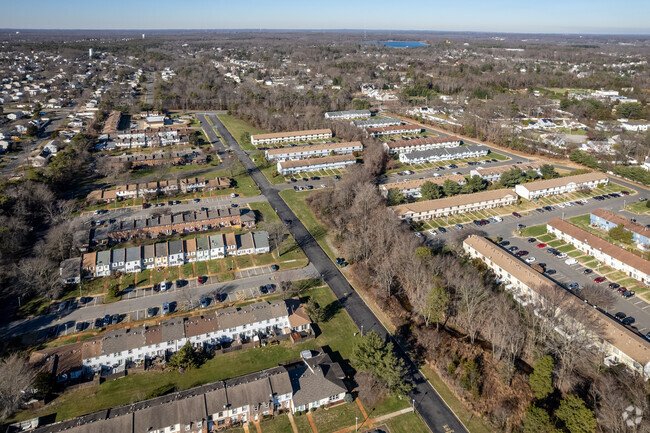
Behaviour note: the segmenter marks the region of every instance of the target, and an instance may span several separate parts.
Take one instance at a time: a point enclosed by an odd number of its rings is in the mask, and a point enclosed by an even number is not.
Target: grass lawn
[[[330,433],[355,424],[355,416],[359,419],[359,424],[364,418],[359,408],[354,402],[340,405],[327,409],[319,408],[311,413],[319,433]]]
[[[130,286],[135,284],[135,273],[125,273],[127,274],[123,274],[121,282],[121,287],[123,290],[129,287]]]
[[[215,260],[209,260],[207,263],[209,271],[210,274],[214,274],[219,273],[222,271],[221,264],[222,260],[218,259],[213,259]]]
[[[246,132],[252,135],[257,134],[266,133],[267,131],[257,128],[240,119],[228,114],[220,114],[216,116],[224,125],[244,150],[251,151],[255,151],[256,147],[249,142],[241,140],[242,135]]]
[[[292,431],[291,425],[289,419],[287,415],[279,415],[270,420],[262,422],[260,426],[263,433],[284,433]]]
[[[548,242],[548,245],[554,248],[564,244],[563,243],[563,242],[559,240],[555,240]]]
[[[626,206],[625,210],[638,214],[650,214],[650,207],[646,204],[650,202],[648,201],[645,202],[639,202]]]
[[[521,231],[521,235],[524,237],[537,237],[546,234],[547,230],[547,225],[545,224],[535,226],[527,227],[522,230]]]
[[[570,218],[567,220],[571,223],[582,228],[587,227],[590,225],[590,214],[585,214],[587,215],[582,215]]]
[[[234,260],[232,256],[226,256],[225,258],[221,260],[223,269],[226,271],[231,271],[235,269],[235,265]]]
[[[568,253],[575,250],[575,249],[573,246],[569,245],[564,245],[562,246],[557,248],[559,252],[560,251],[563,252]]]
[[[315,339],[299,344],[293,344],[286,340],[275,346],[269,346],[218,355],[204,363],[200,368],[187,370],[183,375],[176,371],[160,372],[147,372],[142,374],[130,375],[115,381],[108,381],[98,386],[66,392],[54,400],[52,404],[44,408],[19,412],[13,420],[23,420],[54,413],[59,421],[99,410],[145,399],[154,389],[168,385],[173,386],[180,390],[219,380],[235,377],[275,366],[282,362],[298,358],[301,351],[327,345],[337,358],[337,351],[343,359],[349,359],[352,353],[354,333],[359,331],[347,314],[342,308],[329,288],[325,286],[313,289],[303,294],[308,297],[312,297],[322,306],[332,313],[329,320],[318,324],[321,331]]]
[[[47,313],[50,302],[42,297],[36,297],[38,298],[33,298],[26,302],[23,300],[21,306],[16,313],[18,317],[23,317],[36,316],[41,315]]]
[[[555,238],[554,236],[550,234],[546,234],[546,235],[539,236],[538,239],[539,241],[547,243]]]
[[[569,256],[573,258],[581,257],[584,254],[580,251],[572,251],[568,253]]]
[[[294,421],[298,430],[299,433],[312,433],[312,430],[308,420],[306,416],[304,415],[294,415]]]
[[[367,413],[368,413],[369,417],[373,418],[407,408],[410,405],[409,400],[407,397],[400,398],[396,396],[388,395],[382,400],[376,404],[374,408],[369,406],[362,400]]]
[[[280,219],[275,212],[270,204],[266,202],[257,202],[253,203],[249,203],[248,205],[256,214],[256,218],[260,227],[264,227],[268,224],[274,222],[279,222]]]
[[[197,276],[202,276],[207,275],[208,271],[207,270],[207,266],[206,262],[202,261],[198,261],[196,262],[195,263],[195,267]]]
[[[239,269],[243,269],[252,267],[253,266],[252,262],[251,257],[250,255],[242,255],[244,256],[239,256],[235,257],[235,260]]]
[[[391,433],[429,433],[430,431],[426,425],[421,419],[417,413],[407,413],[390,419],[385,422],[386,426],[389,428]],[[471,433],[475,433],[475,430],[470,429]]]
[[[191,278],[194,276],[194,272],[193,263],[186,263],[188,264],[183,264],[181,267],[181,274],[182,278]]]
[[[178,280],[179,278],[179,268],[176,266],[172,267],[167,269],[167,279],[173,281]]]
[[[226,272],[228,273],[220,274],[218,277],[218,281],[221,282],[225,282],[234,280],[235,277],[233,272]]]
[[[259,266],[268,265],[275,263],[276,263],[276,260],[272,254],[268,253],[265,254],[257,255],[256,255],[252,257],[255,266]]]
[[[280,195],[312,235],[321,247],[332,260],[339,256],[329,245],[327,241],[327,230],[317,219],[312,211],[305,202],[309,192],[298,192],[291,190],[285,190],[280,193]]]
[[[152,279],[152,284],[157,284],[161,283],[164,279],[165,278],[164,269],[159,271],[152,269],[151,272]]]

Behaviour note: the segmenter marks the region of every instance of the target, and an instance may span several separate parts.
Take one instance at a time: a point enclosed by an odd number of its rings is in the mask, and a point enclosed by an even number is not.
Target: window
[[[329,401],[331,402],[335,401],[339,399],[339,396],[338,395],[334,395],[329,397]]]

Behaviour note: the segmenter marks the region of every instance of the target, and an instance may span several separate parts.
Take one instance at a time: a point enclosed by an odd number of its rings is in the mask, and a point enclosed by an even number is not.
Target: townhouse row
[[[319,129],[315,130],[293,131],[276,133],[256,134],[251,136],[251,143],[256,146],[263,145],[268,145],[315,140],[319,140],[332,138],[332,131],[329,129]]]
[[[470,170],[470,176],[478,176],[487,181],[493,183],[497,183],[500,181],[502,174],[511,170],[518,168],[525,172],[529,170],[535,170],[539,176],[541,173],[541,166],[545,164],[537,162],[528,162],[530,163],[516,164],[511,164],[493,167],[480,167]]]
[[[464,185],[466,181],[465,177],[461,175],[448,175],[446,176],[442,176],[419,179],[412,179],[404,181],[381,184],[379,187],[380,191],[384,197],[387,197],[389,190],[394,189],[398,190],[406,197],[421,198],[421,188],[425,183],[430,182],[436,185],[441,185],[448,181],[456,182],[459,185]]]
[[[344,111],[331,111],[324,114],[325,119],[340,120],[365,119],[370,118],[371,114],[370,110],[346,110]]]
[[[268,161],[274,160],[280,162],[290,160],[298,160],[302,159],[335,155],[339,155],[350,154],[363,151],[363,146],[361,142],[357,141],[353,142],[333,143],[307,145],[307,146],[288,147],[269,149],[265,150],[265,156]]]
[[[108,276],[116,272],[133,273],[148,269],[160,269],[172,266],[177,266],[198,261],[205,261],[223,258],[228,255],[264,254],[270,252],[268,233],[264,231],[250,232],[239,235],[233,233],[217,234],[184,240],[176,240],[147,245],[98,251],[82,254],[80,265],[84,275],[88,277],[99,277]],[[66,264],[66,269],[72,265]],[[61,269],[65,268],[62,263]]]
[[[119,185],[113,190],[106,190],[104,189],[92,191],[88,196],[88,200],[100,202],[111,202],[117,199],[128,199],[148,196],[158,194],[175,194],[179,192],[190,193],[200,191],[208,191],[225,189],[233,187],[231,179],[223,177],[219,177],[207,180],[201,177],[195,178],[189,178],[150,182],[141,184],[133,184]]]
[[[356,157],[351,154],[345,154],[343,155],[337,155],[318,158],[311,158],[296,160],[292,160],[278,161],[276,166],[279,174],[284,175],[290,175],[298,173],[334,169],[341,169],[356,163]]]
[[[490,152],[489,148],[479,145],[467,145],[450,148],[434,148],[427,150],[417,151],[413,151],[399,154],[399,161],[406,164],[420,164],[430,162],[472,158],[484,156],[487,156]]]
[[[591,172],[584,174],[532,182],[516,185],[515,190],[520,196],[526,199],[531,200],[536,198],[573,192],[583,189],[591,189],[596,188],[601,185],[607,185],[609,180],[606,174],[599,172]]]
[[[355,126],[359,128],[374,128],[391,126],[396,125],[401,125],[402,121],[398,119],[389,117],[373,117],[371,118],[354,121],[351,123]]]
[[[188,163],[202,164],[207,162],[207,157],[199,150],[188,150],[165,152],[158,151],[146,154],[138,153],[106,157],[104,158],[109,158],[109,164],[118,165],[129,164],[131,168],[147,167],[165,165],[182,165]]]
[[[428,137],[414,138],[396,141],[388,141],[383,144],[385,150],[390,154],[399,154],[420,151],[426,151],[434,149],[449,148],[454,148],[459,146],[463,143],[460,138],[453,136],[426,136]]]
[[[419,126],[411,124],[406,124],[404,125],[396,125],[380,127],[370,128],[366,129],[367,134],[374,137],[407,134],[419,134],[424,130]]]
[[[481,210],[506,206],[517,203],[518,198],[517,194],[512,190],[508,189],[498,189],[479,192],[471,194],[462,194],[450,197],[405,204],[394,206],[390,208],[400,219],[408,221],[422,221],[431,219]]]
[[[105,410],[62,422],[35,428],[34,433],[53,433],[63,431],[71,433],[102,433],[106,432],[135,433],[171,433],[176,432],[203,433],[216,431],[243,423],[259,421],[264,418],[287,412],[303,411],[312,408],[324,407],[343,402],[347,391],[344,372],[340,365],[321,349],[305,351],[303,357],[279,366],[238,377],[212,383],[140,402]],[[15,430],[7,430],[12,433],[21,430],[19,425]]]
[[[576,332],[584,333],[592,342],[594,347],[602,353],[605,361],[624,364],[630,369],[642,375],[647,379],[650,378],[650,343],[637,334],[576,297],[570,295],[562,302],[555,300],[551,301],[552,308],[560,313],[566,312],[567,328],[561,327],[555,329],[565,337]],[[494,274],[498,281],[505,284],[506,289],[514,292],[516,300],[525,305],[544,306],[549,296],[553,296],[551,289],[562,290],[557,284],[507,252],[484,237],[472,235],[463,241],[463,248],[470,258],[482,260]],[[577,325],[569,323],[578,317],[587,319]]]
[[[577,249],[592,256],[597,260],[603,264],[611,267],[624,273],[630,277],[647,285],[650,284],[650,261],[646,260],[627,250],[604,240],[597,236],[559,218],[554,218],[547,223],[547,231],[555,236],[559,239],[573,246]]]
[[[638,244],[646,248],[650,247],[650,227],[632,221],[622,216],[603,209],[597,209],[590,214],[590,224],[595,227],[608,231],[616,227],[620,224],[628,231],[632,233],[634,243]]]

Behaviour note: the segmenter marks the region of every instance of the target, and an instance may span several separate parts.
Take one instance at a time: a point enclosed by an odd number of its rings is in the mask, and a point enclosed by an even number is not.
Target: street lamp
[[[355,432],[359,431],[358,430],[358,418],[359,417],[355,416]]]
[[[361,326],[361,335],[363,338],[363,323]]]

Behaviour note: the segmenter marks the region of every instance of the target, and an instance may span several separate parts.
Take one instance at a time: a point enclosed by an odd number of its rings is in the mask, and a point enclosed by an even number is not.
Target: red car
[[[207,277],[205,276],[202,276],[198,277],[198,282],[199,284],[203,284],[207,281]]]
[[[537,247],[539,248],[543,248],[547,246],[547,244],[545,243],[541,243],[537,244]]]
[[[598,277],[594,279],[594,282],[598,283],[602,283],[602,282],[606,281],[606,278],[604,277]]]
[[[622,294],[623,293],[627,291],[626,287],[625,287],[622,286],[617,289],[618,293]]]
[[[513,212],[512,215],[518,218],[521,218],[521,215],[519,213],[515,212]]]

